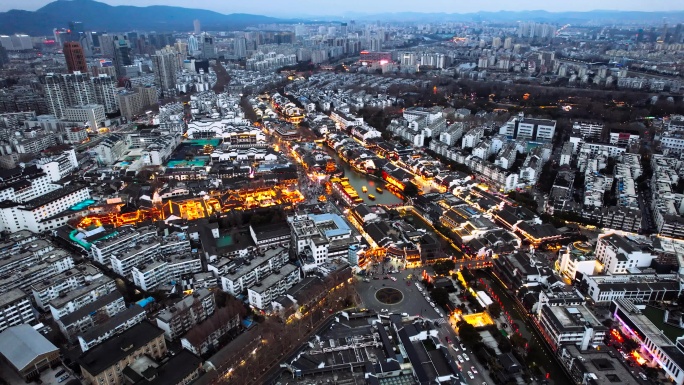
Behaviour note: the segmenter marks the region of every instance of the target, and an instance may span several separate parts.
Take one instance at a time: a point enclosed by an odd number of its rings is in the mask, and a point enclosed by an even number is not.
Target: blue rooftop
[[[309,218],[315,222],[317,226],[321,223],[326,222],[333,222],[335,227],[321,227],[326,237],[333,237],[340,236],[348,234],[352,231],[344,219],[340,216],[336,214],[328,213],[322,214],[308,214]]]

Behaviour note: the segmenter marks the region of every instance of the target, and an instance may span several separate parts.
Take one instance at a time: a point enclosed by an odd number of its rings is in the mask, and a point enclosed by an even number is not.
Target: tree
[[[475,276],[472,273],[467,267],[463,267],[461,271],[461,275],[463,276],[464,281],[470,285],[471,282],[475,280]]]
[[[501,310],[502,310],[499,304],[495,302],[490,305],[489,304],[488,311],[492,317],[497,318],[501,315]]]
[[[434,264],[433,267],[435,274],[440,275],[446,275],[452,270],[455,268],[455,264],[456,263],[451,260],[442,260],[444,261],[439,261]]]
[[[475,328],[475,327],[462,320],[457,322],[458,334],[462,342],[467,345],[472,347],[474,345],[482,341],[482,338]]]
[[[403,190],[403,194],[408,198],[415,197],[417,196],[419,192],[419,188],[413,183],[412,182],[408,182],[405,186]]]
[[[442,288],[437,288],[433,290],[430,294],[435,303],[440,306],[444,308],[445,308],[450,304],[449,295],[446,289]]]
[[[525,348],[527,345],[528,341],[519,333],[515,333],[510,336],[510,338],[511,344],[516,347],[521,348]]]

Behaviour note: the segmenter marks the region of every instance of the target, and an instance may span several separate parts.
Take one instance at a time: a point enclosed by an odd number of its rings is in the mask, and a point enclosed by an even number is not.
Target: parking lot
[[[64,366],[60,365],[53,369],[49,368],[40,373],[40,379],[43,385],[78,385],[82,383],[70,372]],[[6,380],[10,384],[22,384],[27,383],[21,378],[20,378],[16,372],[3,363],[0,367],[0,377]],[[59,373],[61,373],[59,376],[55,376]],[[63,381],[59,381],[63,378]]]

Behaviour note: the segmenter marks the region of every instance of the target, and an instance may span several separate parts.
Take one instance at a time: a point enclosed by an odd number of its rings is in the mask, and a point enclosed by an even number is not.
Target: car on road
[[[394,277],[390,277],[391,280],[395,282],[398,280]]]
[[[435,309],[439,317],[443,317],[443,315],[439,310]]]
[[[388,309],[381,309],[381,313],[387,313],[388,311]]]
[[[471,371],[475,374],[479,373],[478,372],[474,366],[471,366]]]
[[[466,350],[466,346],[464,344],[460,343],[461,350],[462,348],[465,352]]]
[[[468,355],[464,353],[462,354],[463,358],[467,361],[470,361],[470,359]]]
[[[467,372],[469,378],[472,379],[474,379],[474,376],[472,372],[470,371]]]
[[[64,375],[58,379],[58,383],[61,383],[67,380],[70,376],[69,374],[66,374]]]
[[[430,301],[429,303],[432,307],[436,307],[435,306],[434,302]]]
[[[457,352],[461,350],[456,346],[458,345],[450,344],[451,348],[456,352]]]

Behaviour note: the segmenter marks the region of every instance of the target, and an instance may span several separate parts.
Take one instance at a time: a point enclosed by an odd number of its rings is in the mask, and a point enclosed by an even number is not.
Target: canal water
[[[385,182],[379,178],[361,173],[355,170],[342,160],[333,150],[326,146],[322,146],[334,160],[336,164],[344,170],[344,177],[348,178],[350,183],[355,189],[359,195],[364,201],[364,203],[371,205],[376,204],[395,205],[403,202],[401,199],[393,194],[385,188]],[[376,190],[377,187],[382,188],[383,192],[379,194]],[[362,190],[362,186],[366,186],[368,192],[364,193]],[[377,198],[373,200],[368,197],[371,194]]]

